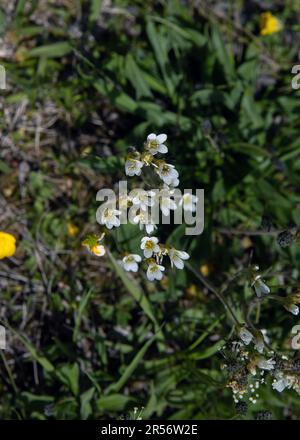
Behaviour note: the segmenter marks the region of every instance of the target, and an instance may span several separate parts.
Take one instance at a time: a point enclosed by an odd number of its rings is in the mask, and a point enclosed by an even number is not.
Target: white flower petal
[[[157,137],[156,134],[152,133],[147,136],[147,140],[150,141],[156,140]]]
[[[151,257],[153,253],[153,252],[152,250],[144,249],[144,254],[145,258],[151,258]]]
[[[190,258],[190,256],[187,252],[183,251],[177,251],[179,258],[186,260]]]
[[[279,392],[281,393],[287,386],[287,381],[283,378],[279,380],[278,380],[272,384],[273,389],[274,389]]]
[[[176,268],[178,269],[182,269],[184,268],[184,264],[182,260],[180,258],[176,257],[173,260],[173,262]]]
[[[165,134],[160,134],[156,136],[156,140],[157,140],[159,144],[163,144],[167,139],[167,135]]]
[[[168,152],[168,150],[167,146],[166,146],[162,144],[163,145],[159,145],[158,148],[158,152],[161,152],[159,153],[164,154]]]

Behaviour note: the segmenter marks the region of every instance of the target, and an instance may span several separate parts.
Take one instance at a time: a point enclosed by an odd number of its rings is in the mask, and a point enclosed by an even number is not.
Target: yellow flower
[[[191,284],[186,290],[187,295],[190,297],[197,297],[199,291],[198,287],[194,284]]]
[[[79,228],[75,225],[73,223],[69,222],[67,225],[68,235],[72,237],[76,236],[78,234],[79,230]]]
[[[14,236],[8,233],[0,231],[0,259],[8,258],[13,256],[15,254],[16,248],[16,240]]]
[[[208,277],[210,275],[211,271],[211,266],[208,264],[204,264],[202,265],[201,265],[199,269],[200,269],[200,271],[203,276]]]
[[[282,29],[282,25],[281,21],[270,12],[265,12],[260,15],[260,34],[264,36],[272,34],[277,32],[281,30]]]

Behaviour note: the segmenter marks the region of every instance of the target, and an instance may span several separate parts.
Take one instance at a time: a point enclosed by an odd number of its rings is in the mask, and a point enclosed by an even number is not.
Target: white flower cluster
[[[127,208],[131,206],[137,208],[137,213],[133,219],[134,223],[139,225],[141,230],[145,228],[147,234],[152,234],[157,227],[154,221],[149,214],[148,210],[156,204],[158,204],[164,216],[168,216],[171,211],[175,211],[180,206],[185,211],[192,213],[196,211],[196,206],[199,198],[190,193],[186,193],[182,196],[178,197],[177,204],[175,199],[175,189],[179,184],[179,176],[178,172],[172,164],[167,163],[163,160],[156,157],[158,153],[163,154],[167,153],[168,149],[165,144],[167,137],[166,133],[157,135],[153,134],[148,135],[142,154],[135,150],[127,155],[125,166],[125,172],[127,176],[140,176],[144,167],[152,167],[156,175],[160,178],[162,185],[158,192],[153,190],[148,191],[138,188],[125,198],[119,200],[119,209],[115,209],[115,207],[108,207],[104,209],[99,220],[100,224],[105,226],[109,229],[120,226],[120,222],[121,208]]]
[[[141,154],[136,151],[128,155],[125,165],[125,169],[126,175],[131,176],[135,175],[140,176],[144,166],[153,166],[158,176],[168,185],[175,187],[179,185],[179,174],[173,165],[169,164],[162,160],[155,159],[154,156],[158,153],[164,154],[168,152],[168,149],[164,143],[167,139],[167,134],[162,134],[156,135],[152,132],[147,138],[145,145],[145,151]]]
[[[157,228],[155,221],[149,212],[156,203],[164,216],[169,216],[171,211],[174,211],[181,206],[184,211],[195,212],[198,197],[186,192],[182,197],[180,194],[175,197],[175,189],[179,184],[179,174],[173,165],[158,157],[158,155],[167,153],[168,149],[165,143],[167,139],[167,134],[161,134],[157,135],[152,132],[147,138],[141,153],[134,149],[128,155],[125,162],[125,172],[127,176],[141,176],[144,167],[150,167],[161,181],[161,186],[158,190],[146,190],[139,188],[132,190],[129,195],[119,198],[119,208],[107,206],[101,213],[99,223],[105,226],[109,229],[120,226],[121,209],[134,207],[134,215],[131,220],[148,234],[141,239],[140,247],[143,253],[144,261],[147,265],[147,269],[146,273],[148,280],[153,281],[162,279],[165,268],[163,264],[164,257],[168,257],[172,268],[184,269],[184,261],[190,257],[188,253],[160,243],[158,238],[152,235]],[[123,268],[127,271],[137,272],[142,259],[140,255],[132,253],[125,256],[122,261]],[[92,252],[96,255],[101,255],[96,252]]]
[[[165,267],[161,264],[164,256],[168,256],[170,260],[171,266],[180,269],[184,269],[184,260],[188,260],[189,256],[188,252],[176,250],[175,248],[166,246],[159,243],[158,238],[153,236],[144,236],[141,241],[141,248],[148,266],[147,271],[147,277],[149,281],[161,280],[163,276],[163,272],[165,271]],[[142,261],[141,257],[136,254],[128,254],[123,259],[123,266],[126,271],[138,272],[138,263]]]
[[[227,368],[230,374],[229,380],[226,386],[232,390],[234,402],[245,401],[247,398],[251,403],[255,404],[259,397],[259,389],[261,385],[265,383],[265,373],[269,372],[273,372],[276,364],[275,360],[266,358],[260,354],[250,352],[245,346],[249,344],[252,340],[249,334],[242,329],[241,332],[247,344],[236,341],[232,342],[231,355],[227,358],[232,361],[222,367]],[[268,353],[273,355],[273,352]]]
[[[148,267],[146,274],[149,281],[162,280],[165,269],[163,262],[164,257],[168,256],[172,267],[179,269],[184,269],[184,260],[188,260],[189,256],[187,252],[178,250],[173,247],[167,246],[160,243],[157,237],[151,235],[157,227],[148,216],[148,208],[155,205],[157,194],[152,190],[137,193],[136,197],[131,198],[130,202],[135,206],[139,208],[138,214],[134,217],[134,223],[139,225],[141,230],[145,227],[146,233],[150,235],[142,238],[140,246]],[[129,154],[125,163],[125,173],[129,176],[140,176],[142,172],[143,167],[152,167],[157,176],[162,180],[162,191],[160,195],[160,208],[164,216],[168,216],[171,210],[176,211],[177,205],[173,198],[174,192],[174,188],[179,185],[179,176],[178,172],[173,165],[155,157],[158,153],[163,154],[168,153],[168,149],[165,143],[167,139],[167,134],[161,134],[157,135],[152,133],[148,136],[144,146],[144,151],[141,153],[135,151]],[[183,195],[178,204],[185,210],[193,213],[196,209],[197,197],[189,193]],[[141,257],[131,253],[123,258],[123,266],[125,270],[137,272],[137,263],[141,261]]]

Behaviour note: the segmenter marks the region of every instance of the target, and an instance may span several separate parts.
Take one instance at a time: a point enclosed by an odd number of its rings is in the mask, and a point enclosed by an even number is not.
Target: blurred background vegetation
[[[218,0],[214,1],[182,0],[31,0],[2,0],[0,11],[0,62],[7,70],[7,89],[0,92],[0,229],[15,234],[18,246],[14,258],[0,261],[0,317],[8,332],[8,349],[0,352],[0,418],[5,419],[99,419],[131,417],[133,407],[144,407],[143,418],[196,419],[239,418],[226,383],[226,374],[221,370],[222,356],[219,351],[232,329],[232,322],[223,306],[203,283],[202,278],[221,288],[240,270],[252,262],[259,265],[273,291],[286,292],[299,282],[300,249],[296,242],[282,249],[271,231],[300,226],[300,117],[300,92],[291,88],[291,69],[299,60],[300,3],[296,0]],[[205,188],[205,231],[200,237],[186,237],[182,228],[166,227],[160,231],[161,236],[192,255],[190,263],[194,269],[171,273],[163,283],[148,283],[144,277],[128,278],[106,257],[100,259],[87,253],[81,244],[86,234],[101,231],[95,220],[97,190],[105,186],[110,187],[124,175],[123,158],[129,145],[140,146],[149,132],[168,133],[169,159],[180,172],[182,188]],[[277,349],[287,351],[291,328],[300,321],[272,300],[261,307],[260,323]],[[300,418],[300,399],[295,392],[276,393],[269,385],[264,388],[256,405],[250,406],[245,418],[255,418],[258,411],[271,410],[274,418]],[[240,318],[253,295],[245,279],[239,278],[225,293]],[[136,230],[129,226],[109,236],[109,248],[116,258],[126,249],[136,250]],[[261,15],[268,11],[282,23],[281,30],[262,32]],[[144,294],[150,303],[139,300]]]

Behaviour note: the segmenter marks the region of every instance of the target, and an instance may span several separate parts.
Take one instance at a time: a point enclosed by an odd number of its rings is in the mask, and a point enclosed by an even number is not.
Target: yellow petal
[[[270,12],[266,12],[260,15],[260,34],[264,36],[272,34],[277,32],[281,30],[282,28],[282,24],[280,20]]]
[[[72,237],[76,236],[78,234],[79,230],[79,228],[75,225],[73,223],[69,222],[67,225],[68,235]]]
[[[91,252],[95,255],[97,256],[101,256],[105,255],[106,251],[104,246],[102,245],[96,245],[91,248]]]
[[[14,236],[8,233],[0,231],[0,259],[8,258],[13,256],[15,254],[16,248],[16,240]]]

